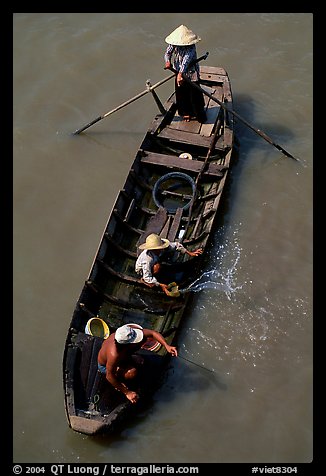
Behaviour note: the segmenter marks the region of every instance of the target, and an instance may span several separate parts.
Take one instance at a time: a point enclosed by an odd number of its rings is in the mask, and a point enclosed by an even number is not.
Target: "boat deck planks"
[[[146,152],[145,156],[141,158],[141,162],[159,166],[163,166],[168,168],[197,173],[200,172],[203,165],[203,162],[164,154],[160,154],[156,153]],[[220,177],[224,176],[223,175],[223,170],[225,170],[225,167],[213,163],[209,163],[204,173],[207,175],[212,175]]]
[[[204,95],[205,107],[207,119],[204,123],[200,123],[196,120],[184,121],[182,117],[176,114],[170,124],[165,128],[159,132],[159,136],[174,140],[181,137],[181,141],[185,140],[190,143],[195,142],[207,146],[206,138],[210,137],[220,112],[220,107],[210,98]],[[221,101],[223,100],[223,88],[211,88],[204,85],[203,88],[209,93]],[[201,138],[196,137],[197,135]]]

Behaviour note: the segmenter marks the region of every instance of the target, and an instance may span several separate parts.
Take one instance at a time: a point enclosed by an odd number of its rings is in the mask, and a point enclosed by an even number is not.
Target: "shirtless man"
[[[136,403],[140,396],[134,391],[130,390],[123,381],[135,378],[137,371],[136,364],[140,364],[144,361],[140,355],[132,355],[143,346],[148,338],[155,339],[166,348],[166,350],[174,356],[178,356],[176,347],[168,345],[163,336],[159,333],[153,330],[139,328],[139,327],[130,323],[120,327],[104,341],[98,355],[98,369],[101,373],[105,374],[108,381],[115,389],[122,392],[131,403]]]

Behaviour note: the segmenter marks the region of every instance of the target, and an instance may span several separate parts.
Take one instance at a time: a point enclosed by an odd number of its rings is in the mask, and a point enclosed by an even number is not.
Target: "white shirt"
[[[182,244],[178,242],[172,242],[167,248],[163,249],[159,256],[154,253],[150,250],[144,250],[139,256],[136,262],[135,266],[135,270],[137,274],[141,274],[143,279],[146,283],[151,284],[159,285],[158,281],[153,275],[152,269],[155,264],[160,262],[163,258],[167,258],[168,255],[172,255],[172,261],[176,251],[185,254],[186,250]]]

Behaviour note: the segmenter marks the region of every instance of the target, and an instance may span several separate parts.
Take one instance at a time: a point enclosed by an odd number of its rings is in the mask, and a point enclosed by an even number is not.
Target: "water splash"
[[[235,227],[228,233],[220,229],[221,235],[217,235],[217,244],[211,252],[210,269],[204,272],[183,291],[195,292],[213,290],[218,292],[208,292],[195,302],[193,313],[193,321],[196,325],[190,325],[186,333],[184,355],[197,362],[213,367],[219,361],[227,361],[230,366],[230,373],[242,361],[251,366],[256,367],[265,361],[265,365],[275,362],[275,351],[279,360],[291,360],[296,363],[306,362],[309,354],[309,343],[304,349],[296,348],[296,339],[300,342],[300,333],[305,331],[310,339],[312,313],[310,300],[305,296],[297,296],[288,289],[277,296],[274,291],[270,294],[270,287],[275,284],[267,278],[253,285],[256,270],[252,270],[252,259],[248,259],[255,251],[246,251],[240,246],[237,238],[240,227]],[[293,350],[289,350],[290,343],[294,343]],[[206,363],[202,362],[204,355]]]
[[[237,242],[233,242],[232,245],[221,245],[218,254],[217,259],[220,263],[216,265],[219,269],[213,269],[203,272],[201,276],[198,278],[186,288],[180,291],[181,293],[190,292],[198,292],[209,289],[212,289],[224,292],[228,299],[231,300],[233,294],[242,288],[244,284],[236,285],[236,277],[238,264],[241,256],[241,249]],[[223,266],[223,260],[229,261],[230,256],[233,252],[236,255],[230,265]]]

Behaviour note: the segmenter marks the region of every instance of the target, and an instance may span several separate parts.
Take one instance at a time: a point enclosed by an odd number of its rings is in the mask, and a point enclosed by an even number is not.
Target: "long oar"
[[[98,117],[83,127],[75,131],[74,134],[78,134],[80,133],[92,125],[96,123],[106,117],[131,103],[140,98],[151,91],[157,103],[160,103],[160,102],[156,96],[153,90],[159,86],[163,84],[174,77],[176,76],[174,74],[160,81],[153,85],[150,84],[148,80],[147,84],[147,89],[125,102],[108,112],[103,115]],[[204,55],[198,58],[191,63],[192,65],[206,59],[210,52],[206,52]],[[161,103],[159,106],[162,114],[163,112]]]
[[[81,128],[75,131],[74,134],[78,134],[80,133],[94,124],[124,107],[135,101],[140,98],[146,94],[147,94],[159,86],[163,84],[169,80],[175,77],[175,74],[173,74],[164,79],[149,87],[145,90],[128,100],[118,106],[110,111],[98,117],[92,121]]]
[[[192,86],[203,92],[204,94],[225,109],[227,112],[232,114],[252,130],[269,143],[275,147],[288,157],[300,162],[299,158],[296,158],[288,152],[282,147],[274,142],[266,133],[256,128],[243,118],[235,111],[229,108],[222,102],[206,91],[198,85],[190,80],[183,74],[183,79]],[[170,70],[177,74],[177,72],[174,68],[170,67]]]
[[[194,365],[208,371],[213,373],[215,371],[211,369],[209,369],[207,368],[201,365],[200,365],[197,363],[184,357],[179,354],[178,353],[178,357],[193,364]]]

